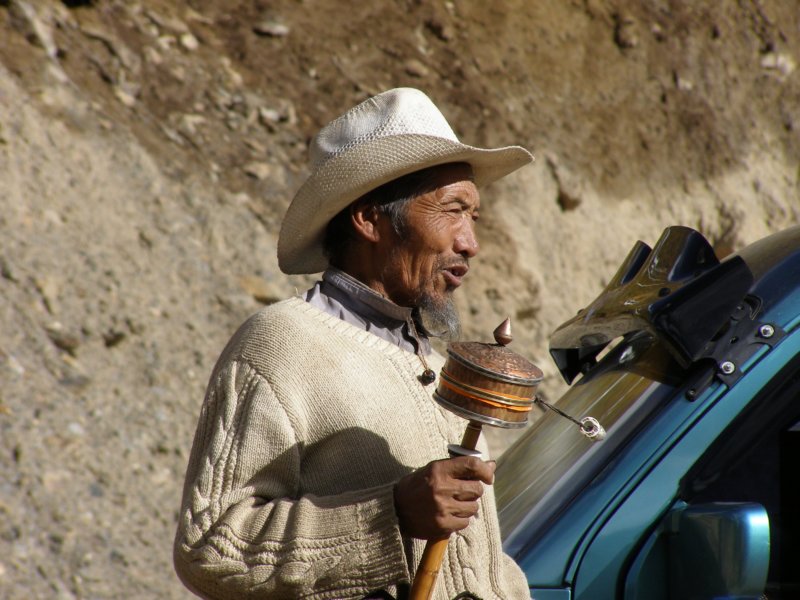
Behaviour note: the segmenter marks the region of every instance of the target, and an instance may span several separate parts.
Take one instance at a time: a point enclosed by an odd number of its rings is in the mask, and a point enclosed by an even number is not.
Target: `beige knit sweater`
[[[393,485],[399,478],[432,460],[447,457],[447,444],[460,442],[466,422],[442,409],[430,397],[435,385],[425,387],[416,380],[422,368],[418,357],[294,298],[268,307],[250,318],[232,338],[214,369],[200,416],[186,477],[174,555],[175,567],[184,584],[205,598],[304,598],[323,599],[360,598],[382,588],[395,596],[398,583],[411,581],[425,542],[401,537],[393,504]],[[512,560],[502,553],[492,490],[488,486],[478,515],[466,530],[451,537],[434,598],[447,599],[467,590],[482,598],[530,598],[524,576]],[[428,361],[437,373],[444,360],[436,353]]]

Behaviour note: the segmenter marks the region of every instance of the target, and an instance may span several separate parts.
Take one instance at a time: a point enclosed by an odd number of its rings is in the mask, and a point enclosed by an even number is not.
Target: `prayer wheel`
[[[440,373],[439,383],[433,397],[443,407],[469,420],[461,445],[451,444],[448,448],[451,455],[481,455],[475,450],[483,424],[506,428],[525,427],[534,402],[536,390],[542,379],[542,371],[526,359],[505,347],[511,340],[510,322],[507,318],[494,332],[495,344],[475,342],[453,342],[448,345],[448,357]],[[428,540],[409,594],[410,600],[429,600],[432,595],[449,538]]]
[[[510,341],[510,325],[508,319],[495,331],[496,344],[473,342],[453,342],[448,345],[448,358],[440,374],[440,380],[433,398],[445,408],[469,420],[504,428],[524,427],[528,422],[528,415],[533,406],[536,389],[542,378],[542,370],[504,345]]]

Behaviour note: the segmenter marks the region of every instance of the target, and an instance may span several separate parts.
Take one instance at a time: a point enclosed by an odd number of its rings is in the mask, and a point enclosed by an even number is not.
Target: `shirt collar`
[[[402,323],[407,326],[409,335],[421,345],[426,354],[429,352],[429,339],[433,335],[423,326],[417,309],[398,305],[351,275],[335,267],[330,266],[322,274],[322,281],[342,294],[337,299],[352,310],[373,321],[382,322],[388,325],[394,323],[398,325]],[[332,295],[333,290],[329,288],[327,294]]]
[[[321,275],[324,281],[346,293],[351,300],[395,321],[406,322],[414,317],[414,312],[412,308],[399,306],[362,282],[336,267],[330,267]]]

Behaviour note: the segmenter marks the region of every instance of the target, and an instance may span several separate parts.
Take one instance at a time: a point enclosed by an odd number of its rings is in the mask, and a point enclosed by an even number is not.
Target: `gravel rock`
[[[256,34],[269,37],[283,37],[288,36],[290,32],[290,28],[281,22],[270,20],[262,21],[253,26],[253,30]]]

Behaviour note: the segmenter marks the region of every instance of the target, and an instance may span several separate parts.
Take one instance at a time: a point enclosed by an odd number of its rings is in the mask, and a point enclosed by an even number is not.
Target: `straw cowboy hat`
[[[327,269],[328,260],[323,251],[323,240],[327,225],[338,212],[368,192],[403,175],[437,165],[455,162],[465,162],[471,165],[476,186],[480,187],[499,179],[533,160],[532,155],[522,147],[512,146],[495,149],[481,149],[460,143],[441,112],[423,92],[410,88],[398,88],[376,95],[351,109],[324,127],[314,139],[310,148],[311,173],[294,197],[283,220],[278,242],[278,259],[281,270],[287,274],[314,273]]]

